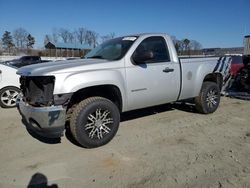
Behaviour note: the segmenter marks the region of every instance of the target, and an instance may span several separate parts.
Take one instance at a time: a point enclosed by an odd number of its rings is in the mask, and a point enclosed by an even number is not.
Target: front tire
[[[12,86],[7,86],[9,87],[6,87],[0,90],[0,106],[4,108],[11,108],[16,107],[16,101],[17,97],[20,92],[21,91],[17,88]]]
[[[195,102],[196,110],[200,113],[206,114],[215,112],[219,105],[220,101],[220,91],[219,87],[216,83],[207,81],[203,83],[199,96],[195,98]]]
[[[80,102],[75,108],[71,116],[70,123],[70,129],[73,136],[78,143],[82,146],[88,148],[93,148],[101,146],[107,144],[114,137],[117,132],[119,126],[120,120],[120,114],[118,109],[116,105],[111,101],[105,98],[99,97],[90,97]]]

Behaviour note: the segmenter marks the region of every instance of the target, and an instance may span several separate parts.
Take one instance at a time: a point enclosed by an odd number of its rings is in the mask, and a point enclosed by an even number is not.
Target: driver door
[[[143,40],[138,46],[130,59],[132,66],[128,66],[126,69],[127,86],[128,106],[129,110],[162,104],[170,102],[176,101],[179,93],[180,87],[180,70],[179,63],[172,62],[170,58],[167,45],[164,38],[160,36],[152,36],[154,37],[149,37]],[[139,63],[134,61],[134,58],[137,53],[141,53],[143,51],[151,52],[154,56],[150,59]]]

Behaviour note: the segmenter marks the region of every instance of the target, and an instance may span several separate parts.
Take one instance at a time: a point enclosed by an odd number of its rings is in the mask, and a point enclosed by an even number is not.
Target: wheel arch
[[[10,86],[5,86],[1,88],[0,87],[0,92],[5,89],[11,87],[12,87],[20,91],[22,90],[18,87],[16,86],[8,85]]]
[[[117,86],[110,84],[106,84],[108,85],[100,85],[92,86],[81,89],[80,89],[73,94],[71,98],[69,103],[68,108],[70,108],[74,105],[87,98],[97,96],[106,98],[113,102],[118,108],[120,112],[121,112],[123,108],[123,104],[122,95],[120,90]]]
[[[223,77],[221,73],[210,73],[206,75],[203,80],[203,83],[207,81],[213,82],[217,84],[218,84],[218,85],[221,91],[223,84]]]

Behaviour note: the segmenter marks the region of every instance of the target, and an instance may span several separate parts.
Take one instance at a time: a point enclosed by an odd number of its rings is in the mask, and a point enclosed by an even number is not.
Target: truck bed
[[[188,58],[180,58],[182,74],[181,83],[182,83],[181,87],[181,91],[185,91],[186,92],[181,92],[179,99],[180,100],[182,99],[195,97],[199,95],[200,89],[204,78],[196,77],[199,75],[206,75],[210,73],[222,73],[223,77],[223,82],[225,81],[229,74],[230,65],[231,61],[231,57],[227,56],[223,56],[225,57],[210,57]]]

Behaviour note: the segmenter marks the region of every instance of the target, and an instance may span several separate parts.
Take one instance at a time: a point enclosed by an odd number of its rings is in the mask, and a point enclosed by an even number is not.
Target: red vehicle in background
[[[230,69],[230,73],[232,78],[235,78],[237,74],[241,69],[242,68],[244,67],[243,60],[243,56],[241,55],[232,55],[231,58],[232,56],[232,60]]]
[[[243,60],[243,56],[240,54],[225,54],[226,56],[230,56],[232,59],[228,75],[224,81],[222,90],[222,94],[225,94],[227,92],[237,88],[238,89],[237,85],[239,84],[235,81],[239,78],[239,72],[243,69],[244,65]]]
[[[243,61],[244,67],[240,69],[236,76],[235,80],[237,87],[240,91],[248,91],[249,94],[250,92],[250,55],[244,55],[243,57]]]
[[[244,49],[244,53],[242,54],[226,54],[228,55],[232,58],[230,70],[230,75],[224,80],[224,84],[223,88],[222,93],[231,92],[230,96],[236,97],[238,98],[250,100],[250,35],[244,37],[244,45],[245,43]]]

